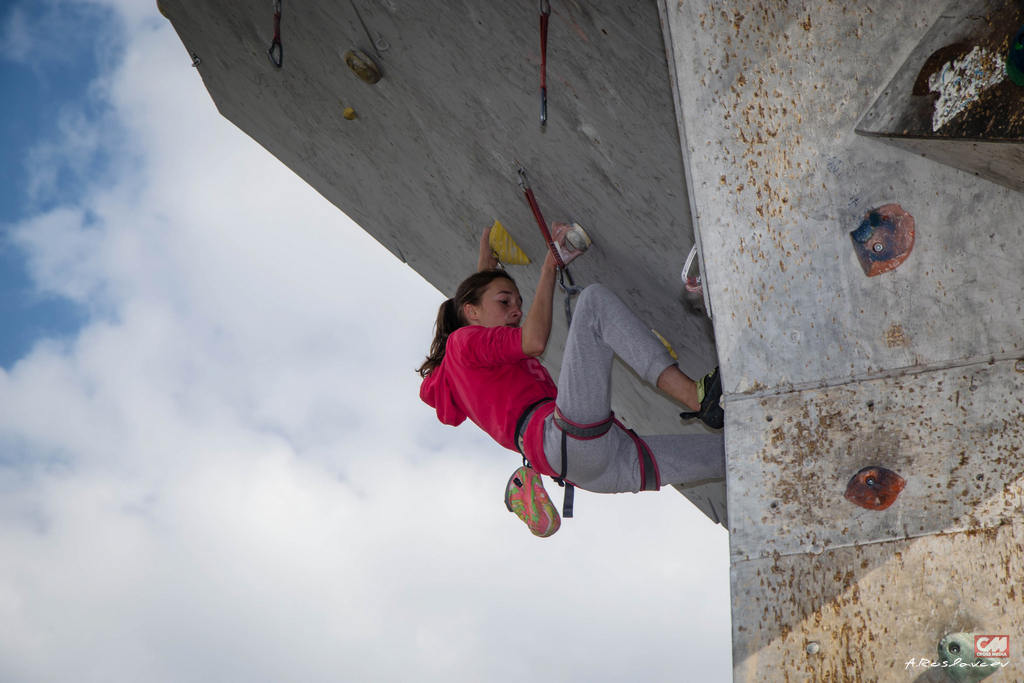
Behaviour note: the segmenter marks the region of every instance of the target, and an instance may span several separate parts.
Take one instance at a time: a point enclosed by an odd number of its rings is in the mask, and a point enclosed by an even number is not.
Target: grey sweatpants
[[[610,290],[598,283],[588,287],[579,295],[568,337],[559,378],[557,404],[559,411],[572,422],[587,424],[602,421],[610,415],[612,356],[616,355],[654,386],[660,374],[674,362],[663,344]],[[592,440],[567,439],[567,479],[582,489],[600,493],[637,492],[641,486],[637,447],[628,434],[616,425],[604,435]],[[659,467],[662,486],[725,477],[724,437],[717,434],[644,436]],[[544,449],[549,463],[557,473],[561,468],[561,433],[549,415],[544,424]]]

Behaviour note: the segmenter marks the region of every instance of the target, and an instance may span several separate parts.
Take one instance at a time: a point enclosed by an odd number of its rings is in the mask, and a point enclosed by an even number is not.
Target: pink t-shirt
[[[516,423],[524,410],[538,400],[557,397],[557,389],[548,372],[538,360],[525,354],[522,349],[522,328],[467,326],[455,331],[448,337],[444,360],[423,380],[420,391],[421,399],[436,410],[439,420],[444,424],[456,426],[462,423],[467,417],[503,446],[518,453],[514,441]],[[543,453],[541,430],[531,430],[525,445],[528,453]]]

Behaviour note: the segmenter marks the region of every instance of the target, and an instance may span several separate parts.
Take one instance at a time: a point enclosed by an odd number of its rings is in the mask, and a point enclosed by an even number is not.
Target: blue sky
[[[674,680],[731,681],[727,535],[676,493],[577,497],[577,517],[552,539],[535,540],[501,503],[505,483],[519,461],[472,426],[444,427],[418,398],[417,367],[429,346],[431,325],[443,296],[217,112],[173,29],[150,0],[56,0],[2,6],[0,30],[5,35],[3,145],[0,365],[0,681],[22,682],[255,681],[551,681]]]
[[[82,176],[97,176],[109,172],[110,151],[98,146],[85,150],[69,164],[59,164],[53,177],[36,180],[27,172],[47,152],[46,142],[58,139],[62,129],[84,121],[95,121],[103,116],[103,104],[88,94],[102,67],[120,58],[123,36],[114,10],[86,4],[59,5],[48,3],[7,3],[3,9],[4,48],[0,87],[6,96],[0,99],[0,148],[4,157],[0,166],[0,225],[4,225],[0,247],[0,315],[5,320],[4,334],[0,336],[0,366],[8,368],[29,351],[34,342],[43,337],[71,338],[88,317],[88,308],[61,297],[41,293],[33,286],[22,250],[10,242],[8,226],[40,210],[78,199],[83,189]]]

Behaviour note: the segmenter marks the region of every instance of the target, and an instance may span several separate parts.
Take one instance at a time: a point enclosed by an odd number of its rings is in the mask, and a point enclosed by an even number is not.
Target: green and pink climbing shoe
[[[531,468],[524,466],[515,471],[507,484],[505,495],[505,504],[509,511],[515,513],[529,528],[532,533],[539,537],[550,537],[560,528],[560,518],[543,485],[541,475]]]

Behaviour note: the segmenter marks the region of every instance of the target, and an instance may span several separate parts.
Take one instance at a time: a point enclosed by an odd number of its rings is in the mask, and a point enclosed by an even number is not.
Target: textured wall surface
[[[736,681],[940,681],[945,673],[904,667],[910,659],[937,659],[938,642],[948,633],[1006,634],[1020,643],[1022,479],[1021,454],[1024,416],[1024,195],[855,133],[855,127],[883,94],[894,101],[911,93],[884,92],[918,44],[946,11],[946,2],[714,2],[665,0],[662,9],[676,77],[682,139],[727,398],[726,423],[733,592],[734,671]],[[874,209],[894,202],[914,217],[916,240],[908,258],[894,270],[868,278],[860,267],[850,235]],[[895,470],[907,483],[893,505],[883,511],[859,508],[843,496],[853,475],[868,465]],[[1018,648],[994,680],[1018,680],[1023,676]]]
[[[674,344],[683,371],[699,377],[717,364],[711,323],[685,294],[680,273],[694,240],[669,73],[656,2],[555,2],[550,20],[547,73],[549,121],[546,134],[539,129],[539,28],[536,2],[412,2],[393,0],[284,1],[281,22],[283,69],[274,68],[268,56],[273,24],[272,2],[262,1],[191,2],[159,0],[187,50],[201,60],[198,70],[220,112],[283,162],[428,281],[447,294],[475,268],[481,229],[498,218],[535,263],[510,269],[527,301],[532,296],[545,246],[517,182],[515,159],[526,167],[547,221],[580,221],[592,238],[595,246],[571,267],[578,284],[601,282],[612,288],[650,325]],[[641,434],[704,431],[703,425],[682,425],[678,407],[618,364],[614,373],[613,410]],[[371,57],[384,75],[374,86],[359,80],[343,62],[343,53],[356,48]],[[559,293],[552,339],[543,361],[557,378],[566,330]],[[689,495],[704,510],[697,494],[724,502],[724,483]],[[355,110],[353,121],[343,117],[346,106]],[[431,333],[424,329],[424,353]]]
[[[855,134],[854,128],[944,8],[939,2],[885,3],[877,8],[868,3],[669,3],[667,12],[675,53],[696,212],[715,321],[716,337],[728,392],[747,394],[847,381],[901,367],[1024,355],[1024,195]],[[850,236],[868,209],[896,202],[915,218],[917,237],[911,258],[894,272],[875,278],[865,278],[851,248]]]

